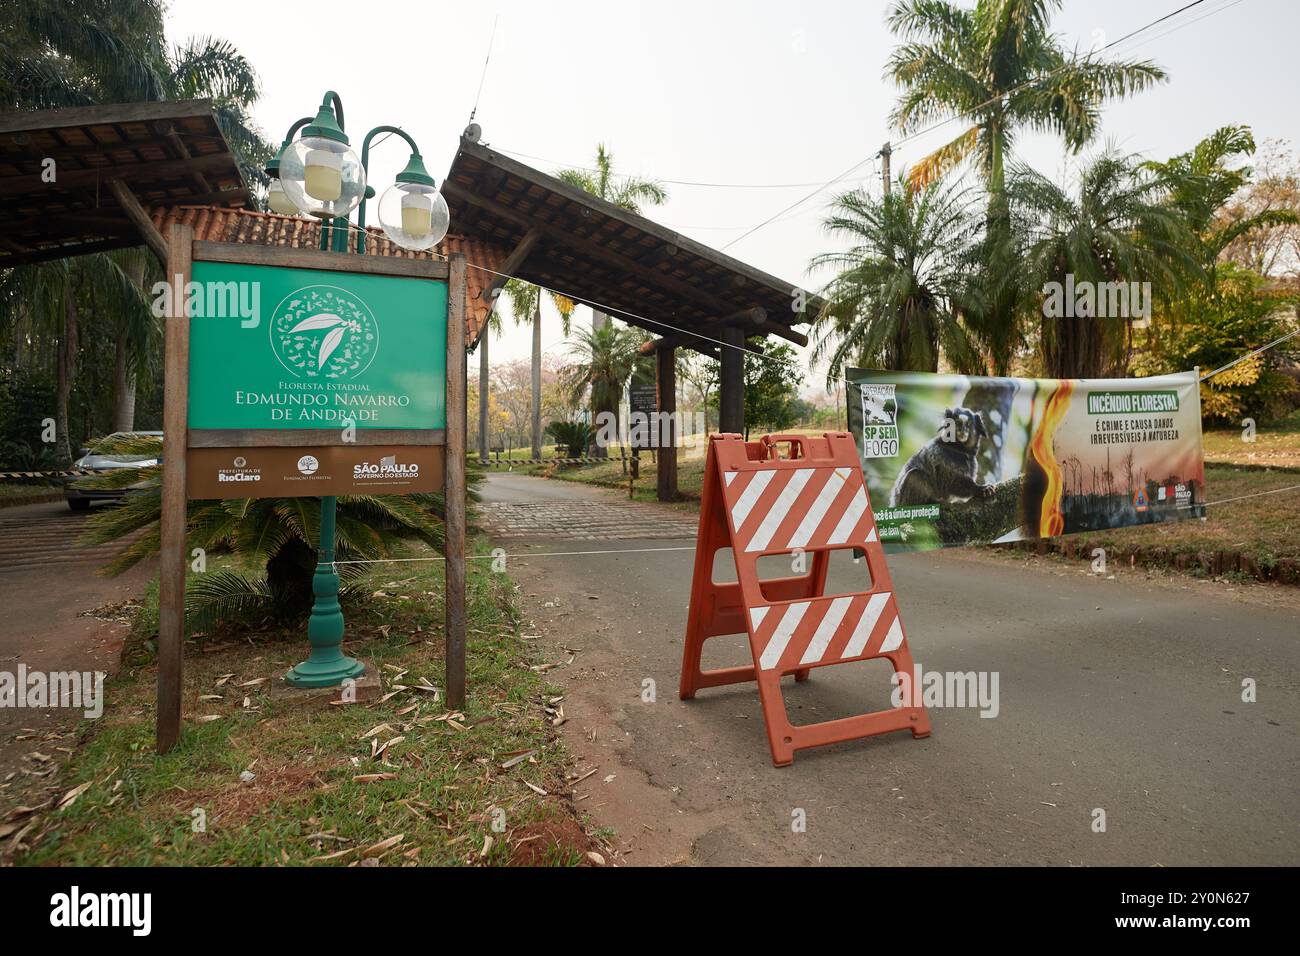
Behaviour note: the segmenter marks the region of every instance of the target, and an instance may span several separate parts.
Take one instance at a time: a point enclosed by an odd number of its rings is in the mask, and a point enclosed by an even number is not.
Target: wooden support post
[[[743,354],[745,330],[735,326],[722,329],[721,339],[725,346],[721,350],[720,415],[719,429],[723,433],[744,434],[744,377]]]
[[[479,365],[478,410],[479,426],[478,451],[480,460],[487,460],[489,455],[489,427],[490,381],[489,350],[492,315],[490,311],[480,332],[477,344]]]
[[[172,285],[171,303],[165,321],[165,351],[163,429],[163,468],[160,531],[160,570],[156,734],[158,753],[166,754],[179,740],[182,716],[183,660],[187,514],[186,483],[189,327],[184,290],[192,275],[193,229],[190,225],[172,224],[167,246],[166,281]]]
[[[654,430],[658,448],[657,461],[657,498],[661,501],[676,501],[678,497],[677,427],[675,415],[676,411],[676,373],[675,364],[676,350],[669,347],[656,350],[657,411],[661,414],[659,427]]]
[[[466,482],[467,381],[466,366],[466,262],[462,253],[450,255],[448,327],[447,332],[446,393],[445,570],[445,624],[446,692],[448,709],[459,710],[466,705],[466,634],[467,624],[465,600]]]

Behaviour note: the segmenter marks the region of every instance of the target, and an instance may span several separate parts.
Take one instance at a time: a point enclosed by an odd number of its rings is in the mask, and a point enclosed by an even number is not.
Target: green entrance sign
[[[190,318],[189,404],[188,421],[190,429],[337,430],[354,422],[356,429],[443,429],[446,425],[446,351],[448,284],[440,280],[195,260],[186,305]]]

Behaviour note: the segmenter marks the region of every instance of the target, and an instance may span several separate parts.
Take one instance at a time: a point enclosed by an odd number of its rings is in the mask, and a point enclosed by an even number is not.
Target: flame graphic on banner
[[[1057,380],[1055,384],[1055,389],[1046,402],[1040,422],[1031,442],[1030,447],[1033,457],[1042,468],[1047,480],[1046,489],[1042,498],[1039,534],[1043,537],[1057,536],[1063,532],[1065,523],[1061,505],[1064,490],[1063,473],[1054,453],[1053,440],[1055,432],[1069,408],[1074,382],[1070,380]]]

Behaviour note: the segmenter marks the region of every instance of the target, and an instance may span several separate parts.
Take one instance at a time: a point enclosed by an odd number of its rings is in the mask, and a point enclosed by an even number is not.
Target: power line
[[[918,138],[962,117],[969,117],[986,107],[1044,81],[1069,68],[1072,64],[1067,63],[1044,75],[1025,82],[1014,88],[991,98],[969,110],[954,114],[904,137],[891,145],[895,148]],[[856,164],[847,170],[755,226],[723,247],[723,251],[765,227],[781,216],[808,201],[829,187],[841,181],[874,157]],[[1206,1],[1193,0],[1137,29],[1095,51],[1098,55]],[[1211,12],[1217,13],[1242,0],[1232,0],[1234,2]],[[1087,59],[1095,54],[1089,53]]]
[[[469,118],[469,123],[472,123],[476,115],[489,66],[496,32],[499,19],[499,14],[494,17],[493,26],[489,41],[487,52],[482,70],[475,100]]]
[[[474,555],[466,556],[470,560],[486,560],[513,559],[523,560],[540,557],[569,556],[598,556],[696,551],[696,545],[667,547],[556,552],[547,551]],[[432,557],[336,560],[335,565],[367,565],[413,563],[432,563],[445,562],[445,556],[430,556]],[[1204,503],[1202,507],[1234,502],[1300,489],[1300,484]]]
[[[772,357],[742,345],[738,346],[693,330],[679,327],[607,304],[602,303],[560,290],[544,287],[521,277],[512,275],[466,260],[466,266],[498,277],[525,282],[589,307],[618,317],[623,316],[653,325],[671,332],[681,334],[722,347],[735,349],[747,355],[751,355],[763,360],[774,361]],[[1203,382],[1229,368],[1300,334],[1300,328],[1252,351],[1204,377],[1198,381]],[[448,254],[431,250],[431,254],[449,261]],[[349,232],[362,232],[360,228],[349,222],[347,228]],[[851,384],[842,376],[836,380]],[[495,301],[490,308],[496,309]],[[485,330],[485,334],[490,334],[490,330]]]
[[[1199,382],[1203,383],[1229,369],[1300,334],[1300,328],[1293,331],[1230,362],[1199,379]]]
[[[661,183],[680,186],[728,189],[782,189],[805,188],[819,184],[815,182],[789,183],[733,183],[684,180],[650,177]],[[562,168],[598,174],[602,170],[576,163],[569,163],[532,154],[497,147],[498,151],[509,155]],[[614,173],[614,178],[629,179],[634,177],[630,174]]]

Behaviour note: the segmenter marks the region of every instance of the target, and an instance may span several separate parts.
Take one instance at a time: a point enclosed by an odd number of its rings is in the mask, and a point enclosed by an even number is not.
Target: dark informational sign
[[[630,447],[634,449],[654,449],[658,444],[655,440],[655,426],[657,422],[657,386],[653,384],[633,384],[629,386],[629,412],[628,435]]]

